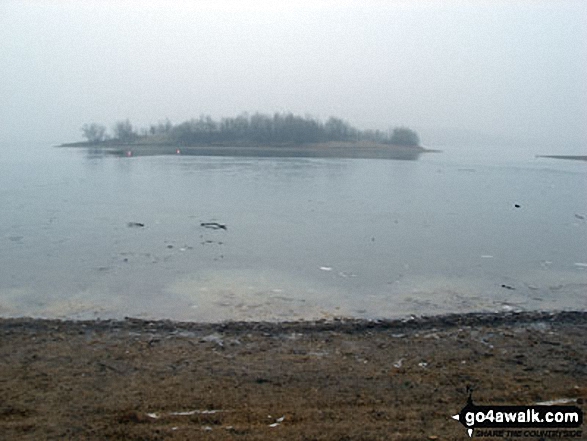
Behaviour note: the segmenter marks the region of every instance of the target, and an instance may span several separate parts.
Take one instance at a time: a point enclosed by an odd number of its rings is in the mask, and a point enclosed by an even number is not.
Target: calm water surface
[[[71,318],[120,318],[126,316],[204,321],[305,319],[340,316],[371,318],[472,311],[587,309],[587,163],[536,158],[524,154],[506,160],[496,155],[447,150],[441,154],[425,154],[415,161],[344,159],[156,156],[127,158],[45,146],[1,146],[0,157],[0,315]],[[227,226],[227,230],[201,227],[202,222],[217,222]]]

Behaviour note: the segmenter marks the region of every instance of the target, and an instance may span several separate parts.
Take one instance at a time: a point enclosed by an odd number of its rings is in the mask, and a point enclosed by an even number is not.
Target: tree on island
[[[151,125],[149,129],[142,129],[137,133],[128,119],[116,123],[114,127],[114,139],[107,142],[111,144],[118,142],[123,144],[142,143],[151,144],[187,146],[216,145],[293,145],[316,144],[333,142],[354,143],[368,143],[416,147],[420,145],[417,133],[405,127],[395,128],[392,133],[378,130],[359,130],[340,118],[330,117],[325,123],[310,116],[303,117],[289,113],[276,113],[272,115],[257,113],[251,115],[243,113],[235,117],[226,117],[218,121],[213,120],[208,114],[174,125],[168,120],[155,126]],[[89,143],[96,143],[104,140],[105,128],[96,124],[85,125],[82,129]]]
[[[411,146],[415,146],[419,145],[420,141],[419,137],[416,132],[404,127],[394,129],[389,142],[394,145]]]
[[[157,125],[151,125],[148,131],[149,135],[162,135],[167,134],[172,130],[173,126],[169,119],[167,119],[163,122],[159,121]]]
[[[89,124],[84,124],[82,128],[83,137],[87,139],[89,143],[99,143],[105,140],[106,132],[106,127],[102,125],[95,123]]]
[[[114,129],[114,135],[116,139],[123,143],[129,143],[135,140],[139,136],[134,130],[132,125],[128,118],[124,121],[119,121],[115,124]]]

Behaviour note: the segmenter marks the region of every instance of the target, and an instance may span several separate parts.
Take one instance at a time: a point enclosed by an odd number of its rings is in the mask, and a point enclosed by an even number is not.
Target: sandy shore
[[[565,398],[583,408],[587,393],[587,312],[541,313],[471,314],[384,322],[346,321],[283,323],[240,323],[206,324],[130,320],[81,322],[23,319],[0,319],[0,439],[13,440],[71,439],[156,440],[264,440],[268,439],[315,440],[467,440],[463,426],[449,417],[459,412],[467,400],[466,386],[473,386],[476,404],[528,404]]]

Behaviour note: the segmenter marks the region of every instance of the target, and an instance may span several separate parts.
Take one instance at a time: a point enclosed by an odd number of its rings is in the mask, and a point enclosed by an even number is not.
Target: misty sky
[[[544,142],[575,143],[587,141],[587,2],[583,0],[523,1],[361,1],[199,1],[187,2],[141,1],[0,1],[0,142],[29,141],[58,143],[81,139],[80,126],[93,120],[111,127],[116,120],[127,118],[142,127],[168,117],[174,124],[206,113],[218,118],[246,111],[269,113],[285,111],[326,119],[330,115],[339,116],[360,128],[387,128],[401,124],[420,129],[456,128]],[[425,144],[434,145],[434,139],[423,138]]]

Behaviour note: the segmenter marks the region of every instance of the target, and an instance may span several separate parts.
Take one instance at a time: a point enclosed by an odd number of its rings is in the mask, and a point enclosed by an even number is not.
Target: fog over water
[[[581,1],[468,2],[388,1],[351,2],[337,1],[251,2],[225,1],[173,2],[151,1],[3,1],[0,5],[0,119],[3,123],[0,142],[17,141],[59,143],[81,139],[80,126],[93,120],[111,127],[116,120],[128,118],[138,127],[169,118],[174,124],[206,113],[218,118],[244,112],[290,112],[325,119],[334,114],[359,127],[387,130],[391,126],[406,125],[419,130],[424,145],[488,144],[528,148],[529,153],[582,153],[587,137],[587,3]]]
[[[0,315],[71,318],[144,317],[202,321],[311,319],[335,317],[383,318],[448,312],[587,309],[587,206],[585,192],[587,173],[584,162],[540,158],[508,160],[468,156],[457,153],[426,153],[416,160],[309,158],[300,157],[118,156],[78,149],[49,149],[22,145],[38,155],[25,158],[12,149],[13,155],[0,157]]]
[[[134,316],[203,321],[311,319],[339,316],[373,318],[452,312],[587,309],[587,162],[535,157],[541,155],[587,155],[587,3],[583,1],[298,1],[288,2],[262,1],[0,1],[0,316],[95,318]],[[112,153],[97,149],[53,148],[57,144],[82,140],[81,126],[94,122],[107,126],[111,135],[115,122],[129,119],[137,130],[168,119],[175,125],[207,114],[216,121],[241,114],[287,112],[324,121],[334,115],[361,130],[406,126],[419,132],[422,145],[444,151],[432,153],[412,148],[399,160],[362,155],[332,156],[333,146],[284,155],[284,147],[248,147],[259,156],[238,157],[223,148],[223,157],[170,146],[166,155],[133,145]]]

